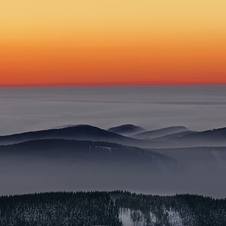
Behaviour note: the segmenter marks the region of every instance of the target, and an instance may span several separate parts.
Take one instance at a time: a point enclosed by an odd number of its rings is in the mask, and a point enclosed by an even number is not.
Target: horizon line
[[[185,83],[176,82],[172,83],[126,83],[41,83],[33,84],[35,83],[27,84],[0,84],[0,88],[31,88],[58,87],[124,87],[146,86],[202,86],[221,85],[226,85],[226,83]]]

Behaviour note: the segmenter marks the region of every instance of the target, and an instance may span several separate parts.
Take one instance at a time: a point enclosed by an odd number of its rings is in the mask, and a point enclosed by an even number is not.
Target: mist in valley
[[[226,196],[225,168],[226,158],[226,135],[225,122],[226,116],[225,86],[157,86],[155,87],[99,87],[35,88],[8,88],[0,89],[1,118],[0,145],[0,195],[19,194],[52,191],[59,191],[126,190],[139,193],[166,195],[180,193],[188,193],[206,195],[220,198]],[[130,127],[129,133],[124,127],[116,127],[125,124],[132,124],[140,127]]]

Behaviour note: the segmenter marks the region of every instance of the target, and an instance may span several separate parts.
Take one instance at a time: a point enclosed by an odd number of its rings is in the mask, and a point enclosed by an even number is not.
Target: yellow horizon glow
[[[226,2],[217,0],[213,1],[192,0],[187,2],[174,0],[150,1],[143,0],[139,1],[107,1],[99,0],[95,1],[87,0],[77,2],[72,0],[58,1],[47,0],[33,1],[23,0],[19,1],[13,0],[1,2],[0,15],[0,85],[11,84],[37,84],[70,83],[143,84],[221,83],[226,83],[226,16],[225,12]]]

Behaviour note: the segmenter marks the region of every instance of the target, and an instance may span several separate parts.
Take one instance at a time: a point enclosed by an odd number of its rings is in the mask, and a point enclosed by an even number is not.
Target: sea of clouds
[[[192,130],[200,131],[205,130],[224,127],[226,126],[226,85],[212,85],[194,86],[148,86],[126,87],[65,87],[23,88],[0,88],[0,135],[3,135],[43,129],[55,128],[67,125],[86,124],[97,126],[101,128],[106,129],[110,127],[129,123],[141,126],[148,130],[156,129],[171,126],[176,126],[180,125],[185,126]]]

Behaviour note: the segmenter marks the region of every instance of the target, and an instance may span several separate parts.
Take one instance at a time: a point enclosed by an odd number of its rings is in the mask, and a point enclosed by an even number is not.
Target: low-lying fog
[[[1,126],[0,135],[3,135],[27,131],[52,128],[67,125],[84,124],[88,124],[100,127],[104,129],[117,125],[130,123],[141,126],[148,130],[158,129],[163,127],[181,125],[185,126],[191,130],[195,130],[200,131],[209,129],[226,127],[226,85],[216,85],[214,86],[167,86],[135,87],[85,87],[31,88],[0,88],[0,116]]]
[[[67,125],[88,124],[105,129],[118,125],[131,123],[149,130],[157,129],[170,126],[184,126],[191,130],[201,131],[210,129],[226,127],[226,86],[164,86],[142,87],[88,87],[46,88],[0,88],[0,135],[5,135],[29,131],[57,128]],[[0,195],[9,194],[27,193],[53,191],[104,190],[111,190],[118,189],[141,193],[154,194],[161,194],[192,193],[217,197],[226,197],[225,166],[226,156],[224,146],[215,149],[215,142],[212,149],[205,148],[198,149],[189,147],[195,147],[195,143],[189,144],[190,140],[186,144],[187,149],[152,149],[159,155],[149,155],[150,164],[143,168],[143,162],[148,160],[140,152],[133,159],[131,164],[125,169],[126,161],[117,168],[121,158],[120,153],[114,162],[106,162],[99,159],[94,165],[86,162],[79,162],[71,164],[72,159],[67,154],[62,158],[55,158],[55,151],[57,147],[61,154],[65,149],[53,142],[51,158],[33,155],[32,151],[36,150],[38,145],[28,146],[24,149],[0,146]],[[164,167],[168,167],[165,171],[172,167],[183,165],[180,173],[159,174],[159,168],[162,163],[164,159]],[[133,162],[140,158],[140,166]],[[40,150],[48,152],[45,145]],[[20,154],[20,150],[27,152],[24,156]],[[112,152],[106,157],[111,160]],[[86,154],[86,159],[90,160],[90,156]],[[153,165],[158,171],[152,171]],[[167,156],[159,158],[160,154]],[[8,148],[13,152],[7,152]],[[189,169],[186,173],[183,169]]]
[[[9,158],[1,158],[1,163],[0,168],[1,172],[0,177],[0,195],[23,194],[27,193],[59,191],[93,191],[97,190],[101,191],[124,190],[139,193],[165,195],[186,194],[186,193],[203,195],[218,198],[226,198],[226,192],[225,172],[218,169],[211,168],[205,171],[199,171],[198,167],[192,171],[172,174],[166,172],[163,174],[153,171],[145,171],[141,172],[141,166],[117,166],[117,164],[108,165],[102,162],[98,164],[92,163],[74,163],[66,159],[55,159],[51,160],[39,158],[35,159],[30,157],[28,158]]]

